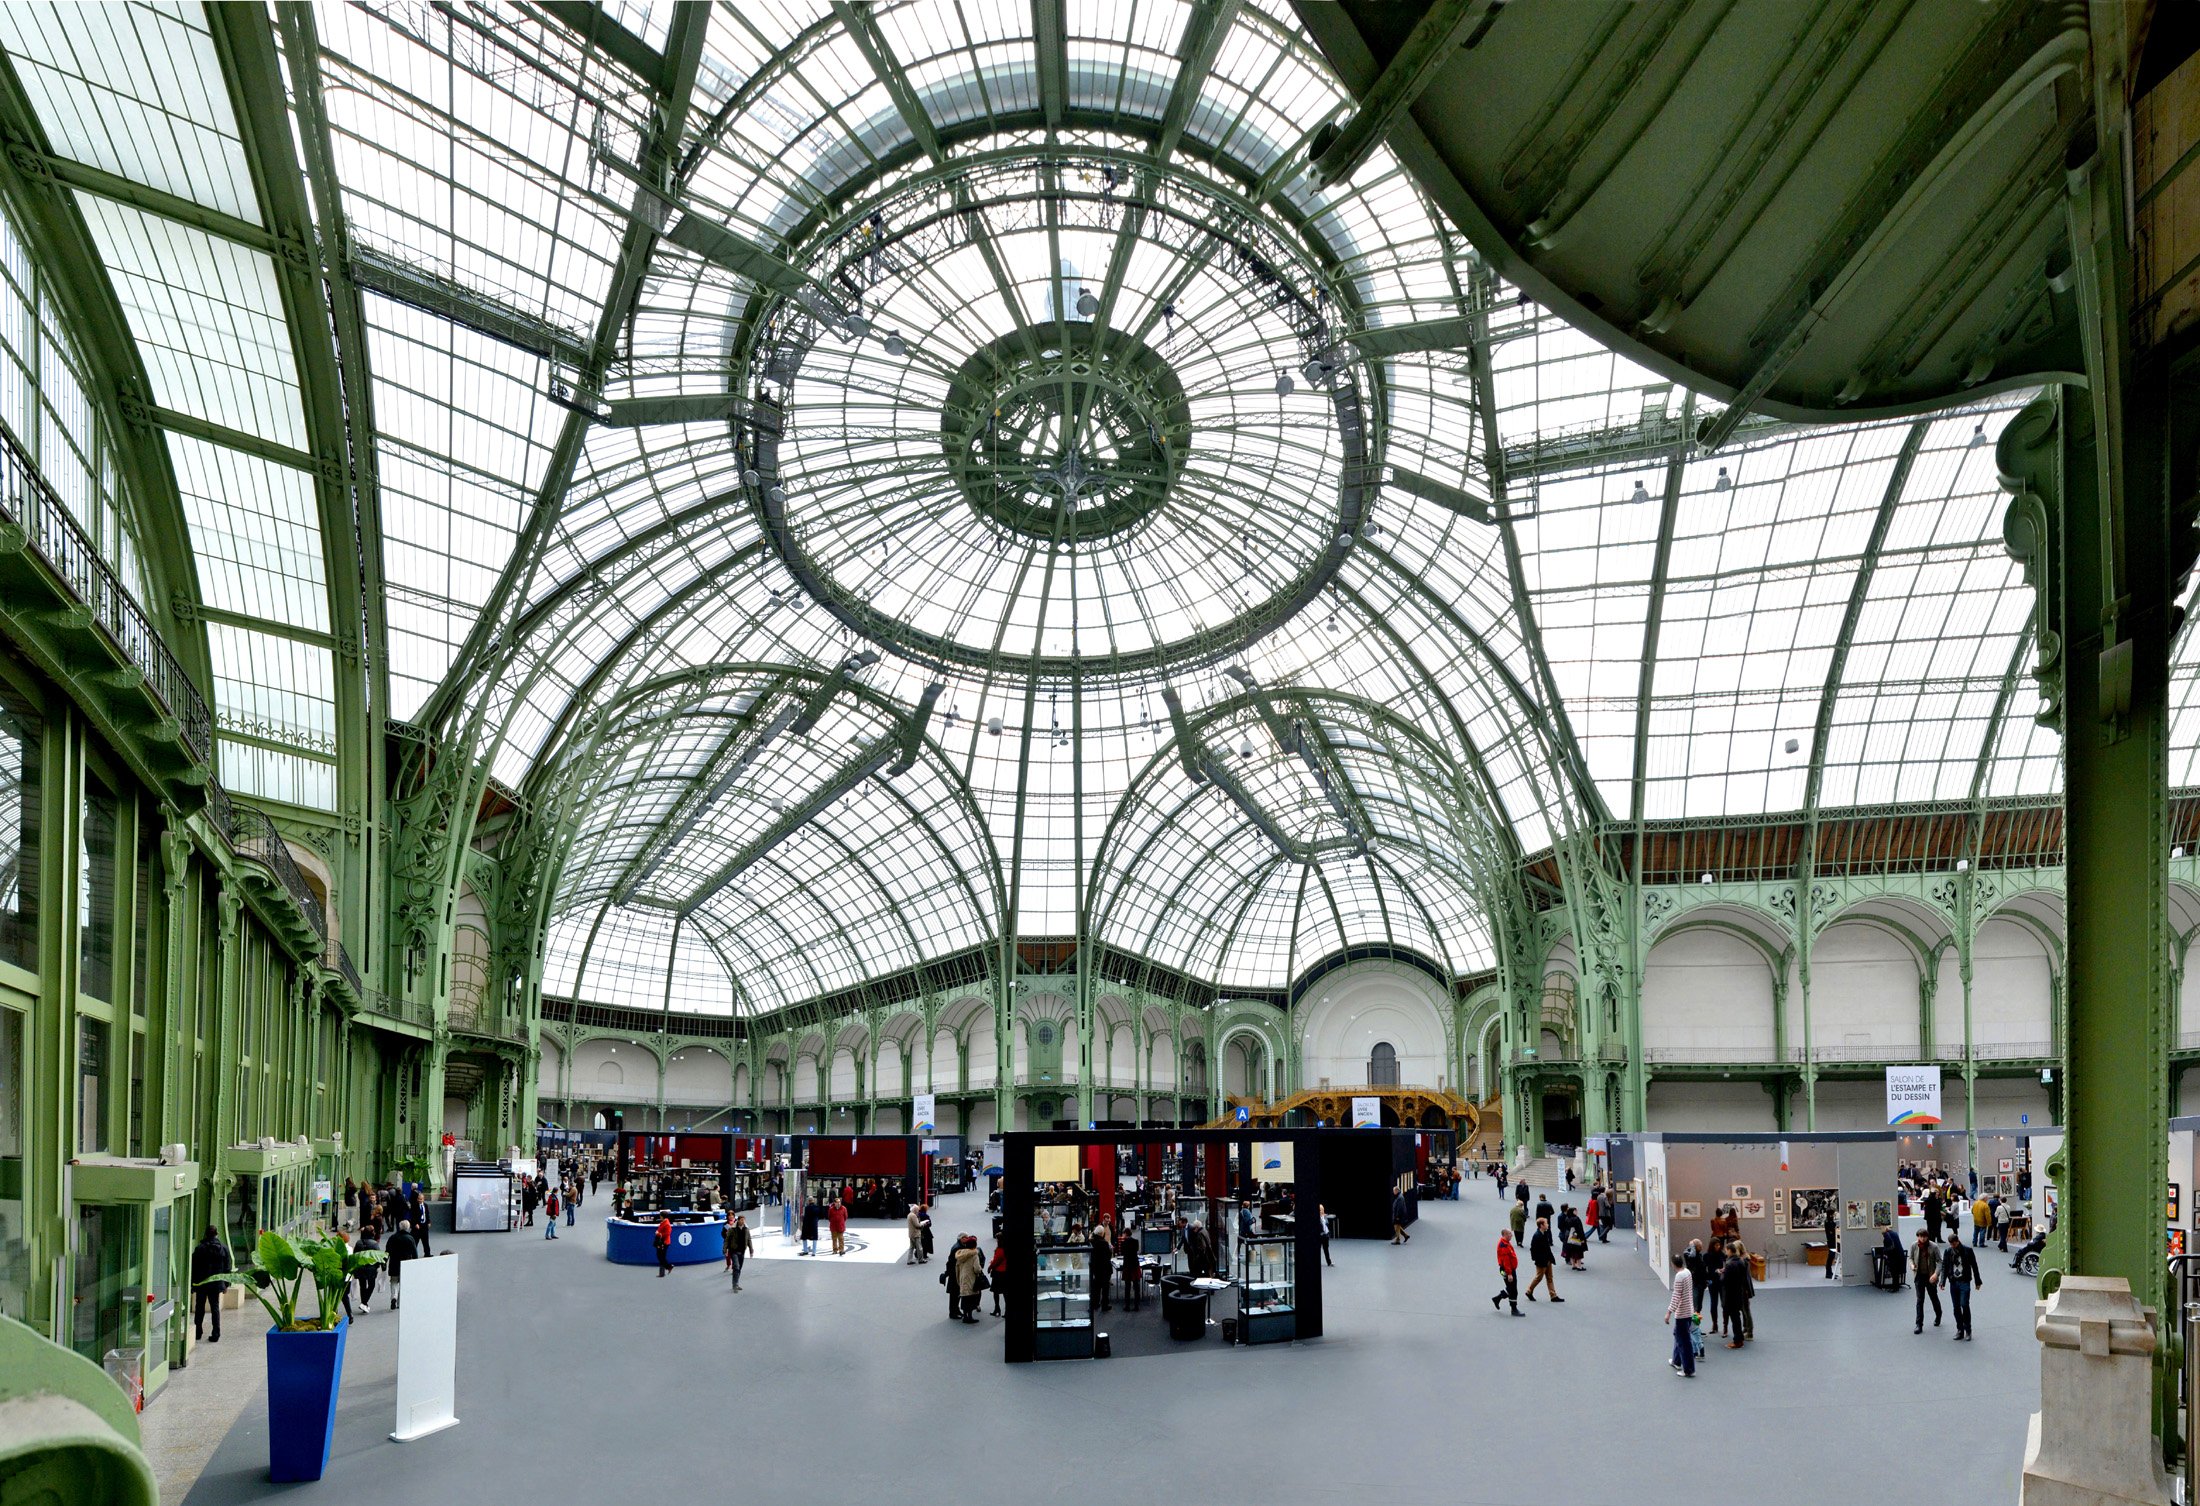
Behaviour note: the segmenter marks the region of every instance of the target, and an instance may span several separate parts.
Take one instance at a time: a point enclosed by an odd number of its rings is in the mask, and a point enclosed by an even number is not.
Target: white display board
[[[932,1093],[914,1094],[914,1121],[913,1132],[919,1136],[930,1136],[936,1133],[936,1095]]]
[[[1352,1127],[1381,1127],[1381,1101],[1379,1097],[1353,1097],[1352,1102]]]
[[[1885,1069],[1888,1127],[1901,1128],[1938,1125],[1941,1121],[1941,1068],[1935,1066],[1890,1066]]]
[[[458,1257],[447,1255],[407,1262],[402,1290],[407,1304],[400,1311],[393,1441],[410,1441],[455,1424],[455,1388]]]

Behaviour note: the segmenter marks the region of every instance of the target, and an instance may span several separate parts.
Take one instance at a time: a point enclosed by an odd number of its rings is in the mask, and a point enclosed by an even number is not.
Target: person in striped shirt
[[[1695,1372],[1691,1328],[1695,1311],[1692,1277],[1682,1256],[1676,1252],[1671,1258],[1673,1274],[1666,1318],[1673,1328],[1674,1344],[1672,1367],[1674,1374],[1693,1379]]]

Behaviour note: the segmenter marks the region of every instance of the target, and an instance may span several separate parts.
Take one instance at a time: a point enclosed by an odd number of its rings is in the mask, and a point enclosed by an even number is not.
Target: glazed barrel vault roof
[[[743,0],[739,5],[329,5],[234,21],[187,4],[0,7],[9,110],[80,215],[161,410],[208,633],[227,784],[269,798],[323,805],[344,675],[363,675],[371,711],[473,747],[564,831],[544,989],[655,1008],[768,1012],[1013,935],[1074,936],[1235,989],[1276,989],[1344,948],[1387,943],[1463,976],[1491,965],[1490,896],[1534,852],[1600,824],[2052,795],[2060,774],[2026,674],[2030,594],[2002,547],[1992,442],[2028,392],[1929,417],[1809,427],[1749,416],[1709,455],[1686,442],[1719,406],[1599,346],[1492,271],[1382,147],[1344,183],[1315,186],[1308,144],[1349,102],[1290,9],[1274,0]],[[315,451],[318,384],[279,290],[291,255],[338,267],[362,315],[335,372],[350,423],[370,425],[373,482],[353,541],[281,456]],[[2173,783],[2193,783],[2192,650],[2180,648]],[[302,151],[236,104],[255,67],[270,75]],[[309,211],[311,232],[268,217],[286,192]],[[340,652],[356,615],[365,667]]]

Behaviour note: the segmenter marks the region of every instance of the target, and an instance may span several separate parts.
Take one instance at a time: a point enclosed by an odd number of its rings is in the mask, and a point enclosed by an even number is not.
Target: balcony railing
[[[205,701],[167,645],[33,461],[13,430],[0,422],[0,520],[22,531],[25,546],[89,609],[94,623],[126,662],[142,673],[146,690],[180,726],[180,739],[196,761],[208,762],[212,749],[212,718]]]
[[[326,943],[328,928],[323,906],[311,891],[282,837],[270,819],[254,807],[233,804],[218,784],[210,781],[210,808],[217,803],[227,814],[226,830],[232,846],[239,855],[252,858],[270,869],[318,936]]]
[[[361,989],[362,1006],[365,1010],[383,1017],[425,1027],[432,1026],[432,1011],[428,1005],[396,996],[380,990]]]
[[[1784,1057],[1773,1045],[1714,1047],[1688,1045],[1668,1046],[1646,1046],[1643,1051],[1644,1061],[1651,1063],[1719,1064],[1740,1063],[1756,1064],[1800,1061],[1800,1049],[1790,1047]]]

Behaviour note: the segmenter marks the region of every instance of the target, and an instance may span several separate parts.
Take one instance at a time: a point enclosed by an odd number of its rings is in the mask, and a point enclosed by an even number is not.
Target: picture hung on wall
[[[1868,1211],[1866,1199],[1848,1199],[1845,1204],[1844,1213],[1844,1227],[1849,1230],[1860,1231],[1867,1228]]]
[[[1788,1201],[1788,1223],[1794,1229],[1821,1229],[1829,1218],[1839,1214],[1839,1191],[1834,1188],[1797,1188],[1790,1190]]]
[[[1999,1174],[2008,1174],[2014,1171],[2014,1165],[2013,1158],[2004,1157],[1999,1160],[1998,1170]]]
[[[2186,1230],[2173,1227],[2167,1230],[2167,1255],[2174,1257],[2186,1254]]]
[[[2167,1184],[2167,1218],[2173,1222],[2180,1217],[2180,1184],[2174,1181]]]
[[[1772,1191],[1770,1202],[1770,1209],[1773,1220],[1773,1233],[1777,1236],[1787,1234],[1787,1203],[1784,1189],[1775,1187]]]
[[[1702,1215],[1701,1203],[1694,1201],[1682,1201],[1677,1204],[1677,1217],[1684,1221],[1699,1219]]]
[[[1892,1200],[1884,1199],[1875,1199],[1871,1203],[1872,1213],[1871,1226],[1875,1229],[1888,1229],[1894,1227],[1894,1206]]]
[[[1742,1198],[1738,1204],[1738,1217],[1747,1220],[1757,1220],[1767,1217],[1767,1204],[1764,1198]]]
[[[2017,1178],[2013,1175],[2004,1175],[1999,1178],[1999,1194],[2005,1198],[2012,1198],[2016,1196],[2017,1185]]]
[[[1752,1197],[1753,1193],[1752,1187],[1747,1184],[1734,1184],[1730,1189],[1730,1197],[1737,1204]]]

